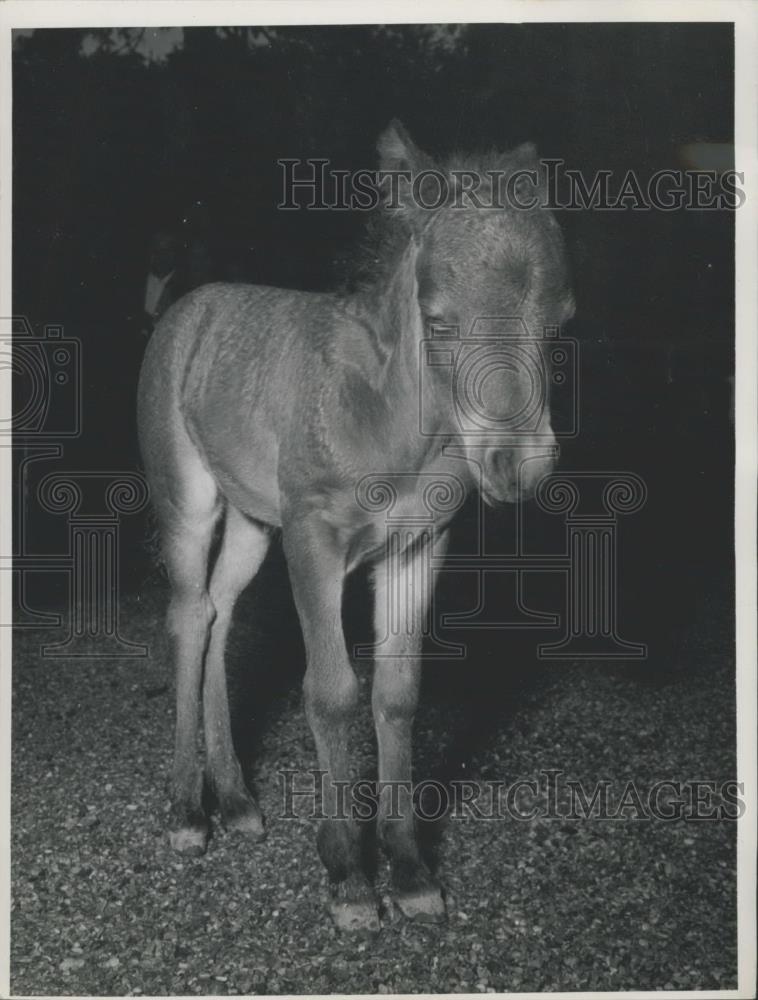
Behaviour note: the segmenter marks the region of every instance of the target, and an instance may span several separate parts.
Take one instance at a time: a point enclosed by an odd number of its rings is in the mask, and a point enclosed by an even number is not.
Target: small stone
[[[59,968],[65,973],[73,971],[80,968],[84,965],[84,960],[79,958],[66,958],[60,963]]]

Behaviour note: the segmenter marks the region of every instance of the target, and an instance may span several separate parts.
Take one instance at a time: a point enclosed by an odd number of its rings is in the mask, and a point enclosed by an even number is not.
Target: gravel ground
[[[167,590],[156,576],[122,606],[122,633],[135,641],[158,635],[149,659],[126,661],[53,661],[39,655],[40,633],[17,632],[15,649],[12,845],[12,989],[14,994],[233,994],[475,992],[526,990],[724,989],[736,987],[736,867],[734,822],[447,819],[429,832],[446,893],[450,918],[445,926],[410,926],[388,906],[377,937],[338,935],[325,913],[326,879],[315,851],[315,822],[306,816],[283,819],[280,770],[315,767],[314,748],[304,719],[299,680],[302,658],[285,591],[274,570],[260,583],[261,607],[242,599],[230,657],[240,732],[256,731],[251,776],[267,818],[268,840],[254,848],[217,828],[205,858],[187,860],[170,853],[164,828],[172,736],[172,682],[163,663],[160,620]],[[554,767],[589,787],[607,777],[617,800],[631,778],[644,790],[658,779],[726,781],[734,777],[734,687],[726,603],[704,603],[698,624],[684,633],[671,671],[605,664],[548,665],[531,660],[483,724],[481,710],[493,697],[470,697],[471,678],[449,670],[429,676],[416,730],[417,777],[446,773],[509,783]],[[356,725],[358,770],[370,774],[374,765],[370,723],[365,713]],[[377,887],[386,894],[386,868],[378,864]]]

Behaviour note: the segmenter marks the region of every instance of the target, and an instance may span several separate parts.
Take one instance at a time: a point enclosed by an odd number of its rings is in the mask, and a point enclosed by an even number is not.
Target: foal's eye
[[[425,327],[428,335],[438,339],[458,338],[459,334],[459,327],[448,318],[436,315],[427,317]]]
[[[450,326],[451,322],[450,318],[446,317],[439,312],[422,308],[422,316],[424,324],[427,329],[438,328],[446,328]]]

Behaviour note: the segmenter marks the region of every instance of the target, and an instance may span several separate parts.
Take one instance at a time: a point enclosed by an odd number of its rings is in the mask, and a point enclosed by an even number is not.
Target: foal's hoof
[[[406,918],[421,923],[443,923],[446,919],[446,909],[441,890],[438,886],[428,885],[408,892],[395,894],[394,900],[397,907]]]
[[[266,833],[261,812],[255,807],[243,811],[236,811],[229,815],[222,813],[222,821],[226,830],[243,835],[247,839],[256,843],[265,840]]]
[[[265,839],[266,835],[262,813],[255,800],[249,793],[243,794],[239,792],[235,794],[219,795],[218,804],[222,824],[227,831],[237,833],[254,842],[259,842]]]
[[[350,932],[367,932],[378,933],[381,927],[377,903],[370,900],[361,900],[359,901],[332,901],[329,906],[331,916],[338,930]]]
[[[372,888],[361,874],[353,874],[344,880],[332,885],[332,898],[329,904],[330,913],[336,927],[342,931],[354,932],[359,931],[377,933],[381,928],[378,904]]]
[[[172,849],[186,856],[200,856],[205,853],[208,839],[208,831],[206,827],[193,826],[170,830],[169,837]]]

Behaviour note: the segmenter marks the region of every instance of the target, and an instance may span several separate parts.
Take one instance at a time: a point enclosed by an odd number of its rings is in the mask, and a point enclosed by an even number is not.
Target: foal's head
[[[538,161],[533,146],[520,147],[511,153],[474,158],[454,157],[439,167],[418,149],[399,123],[393,122],[379,140],[382,170],[409,171],[414,184],[399,187],[396,211],[412,234],[415,245],[415,296],[422,339],[419,360],[421,431],[426,434],[449,435],[461,442],[468,460],[478,472],[483,496],[489,503],[518,500],[530,496],[538,482],[552,467],[556,450],[550,412],[551,361],[562,354],[550,339],[574,311],[562,236],[540,190]]]

